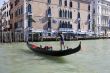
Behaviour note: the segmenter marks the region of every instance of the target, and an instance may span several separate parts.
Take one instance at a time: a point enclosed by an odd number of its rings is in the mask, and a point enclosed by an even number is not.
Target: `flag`
[[[109,19],[108,26],[109,24],[109,30],[110,28],[110,21]]]
[[[57,21],[58,20],[53,19],[52,22],[53,23],[55,23],[56,25]]]
[[[43,23],[47,22],[48,20],[48,18],[46,17],[44,17],[38,20],[41,21]]]

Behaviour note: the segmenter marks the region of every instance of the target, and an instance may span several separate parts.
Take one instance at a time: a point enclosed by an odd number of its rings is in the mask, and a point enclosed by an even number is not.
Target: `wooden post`
[[[2,39],[1,35],[2,35],[0,30],[0,44],[2,41],[1,42]]]
[[[32,43],[33,41],[33,32],[32,34]]]
[[[14,32],[14,38],[13,36],[14,42],[16,41],[15,36],[16,38],[15,34],[16,36],[16,32]]]
[[[3,44],[3,30],[1,34],[2,34],[1,38],[2,36],[1,41]]]

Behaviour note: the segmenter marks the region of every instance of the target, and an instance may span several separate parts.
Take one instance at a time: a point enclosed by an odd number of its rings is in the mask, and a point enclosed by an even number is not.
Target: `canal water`
[[[0,73],[110,73],[110,40],[85,40],[87,41],[82,41],[82,48],[80,52],[67,56],[63,57],[54,57],[46,56],[38,54],[33,53],[32,51],[28,49],[25,43],[20,43],[4,44],[0,44]],[[39,44],[46,45],[51,45],[58,50],[60,48],[59,46],[59,42],[39,42],[34,44],[41,45]],[[72,47],[76,47],[78,45],[79,41],[66,41],[66,46]]]

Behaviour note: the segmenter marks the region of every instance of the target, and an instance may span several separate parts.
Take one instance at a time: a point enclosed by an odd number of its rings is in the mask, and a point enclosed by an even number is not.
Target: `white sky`
[[[4,1],[9,1],[7,0],[0,0],[0,9]]]
[[[110,0],[106,0],[106,1],[110,1]]]
[[[4,1],[9,1],[7,0],[0,0],[0,9]],[[106,0],[106,1],[110,1],[110,0]]]

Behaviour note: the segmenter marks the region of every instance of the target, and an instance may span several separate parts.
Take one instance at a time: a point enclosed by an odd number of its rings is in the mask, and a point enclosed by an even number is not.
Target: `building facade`
[[[36,0],[38,1],[31,0],[33,1],[28,1],[28,9],[29,7],[28,11],[29,17],[31,17],[33,22],[32,23],[28,22],[29,26],[30,26],[32,27],[32,31],[35,32],[40,32],[45,34],[47,32],[63,32],[67,33],[71,32],[81,34],[79,33],[83,34],[87,32],[92,31],[91,29],[92,23],[90,22],[91,18],[91,11],[90,2],[85,0],[78,0],[80,1],[76,0]]]
[[[23,31],[24,27],[24,0],[10,0],[10,24],[13,31]]]
[[[0,32],[2,29],[2,13],[0,8]]]
[[[2,7],[1,7],[2,19],[1,17],[2,23],[2,30],[7,31],[10,29],[10,24],[9,26],[10,22],[10,1],[6,2],[5,1]]]
[[[30,30],[34,33],[39,33],[40,36],[54,36],[56,32],[57,33],[59,32],[68,33],[81,34],[85,34],[93,31],[92,28],[92,15],[91,10],[92,10],[91,6],[91,2],[88,0],[10,0],[10,16],[11,20],[10,21],[10,25],[12,26],[12,30],[17,31],[24,31],[25,33],[25,29],[30,28]]]
[[[110,31],[109,32],[110,28],[110,1],[106,0],[94,0],[93,3],[94,8],[93,6],[94,14],[93,12],[94,16],[93,18],[95,21],[95,28],[96,34],[100,36],[101,35],[105,36],[103,35],[109,35]]]

